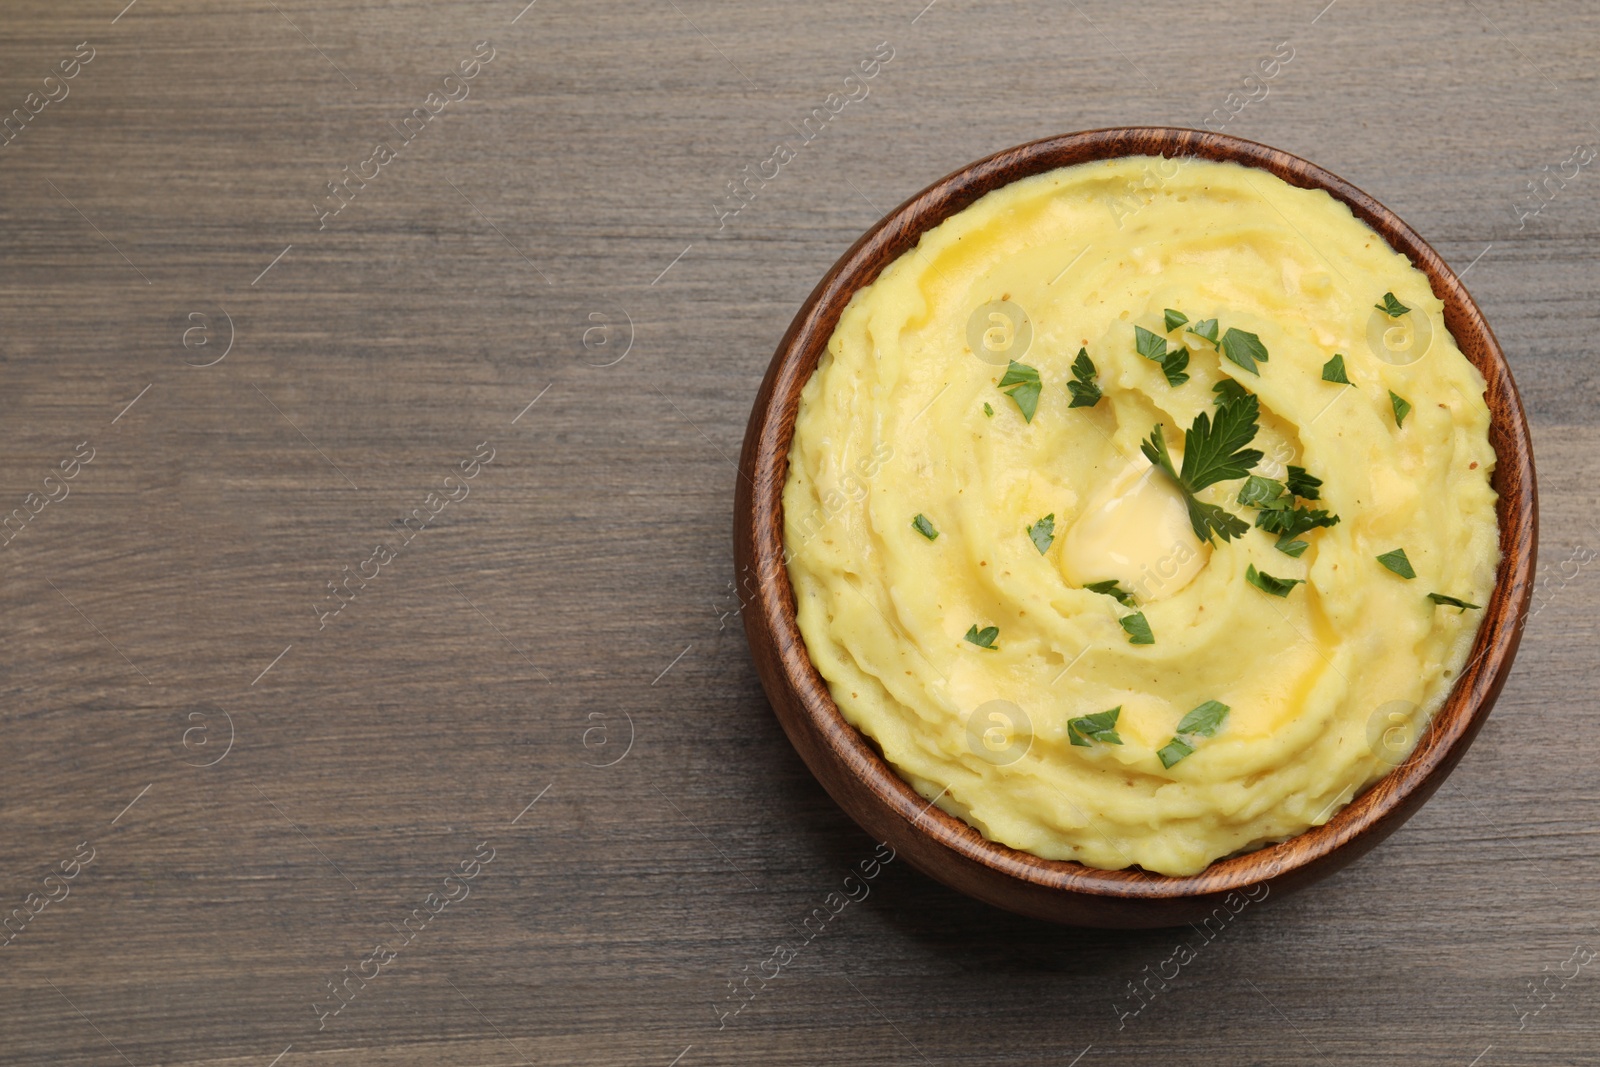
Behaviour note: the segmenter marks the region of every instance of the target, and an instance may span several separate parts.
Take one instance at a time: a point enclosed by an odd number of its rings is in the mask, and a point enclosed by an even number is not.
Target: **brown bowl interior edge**
[[[1230,893],[1264,885],[1281,892],[1323,877],[1365,853],[1405,821],[1434,792],[1469,747],[1509,673],[1532,591],[1536,546],[1536,484],[1525,414],[1499,343],[1460,280],[1428,244],[1392,212],[1344,180],[1296,156],[1236,137],[1175,128],[1118,128],[1048,138],[1002,151],[943,178],[901,205],[865,233],[819,282],[783,336],[759,391],[745,436],[736,491],[734,549],[746,633],[763,687],[788,737],[825,789],[869,834],[888,843],[925,873],[980,900],[1033,917],[1086,926],[1157,927],[1193,921],[1217,908]],[[994,189],[1023,177],[1072,164],[1132,155],[1189,156],[1252,165],[1299,187],[1323,189],[1342,202],[1424,272],[1444,306],[1445,325],[1487,381],[1502,557],[1496,583],[1467,666],[1409,757],[1325,824],[1275,845],[1218,861],[1194,876],[1168,877],[1135,869],[1109,871],[1044,859],[993,842],[915,793],[841,714],[807,654],[796,624],[793,592],[783,560],[782,495],[799,398],[852,294],[917,242],[922,233]]]

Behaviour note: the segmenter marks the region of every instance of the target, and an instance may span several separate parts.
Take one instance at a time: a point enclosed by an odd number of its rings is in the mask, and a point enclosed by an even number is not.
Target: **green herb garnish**
[[[988,650],[997,650],[995,643],[999,633],[999,628],[995,626],[984,627],[981,632],[975,623],[964,636],[965,640],[981,648]]]
[[[1412,405],[1405,399],[1390,391],[1389,395],[1396,421],[1397,428],[1402,428],[1404,419],[1412,409]]]
[[[1164,320],[1166,331],[1169,333],[1190,321],[1183,313],[1174,309],[1169,308],[1164,310]]]
[[[1218,406],[1214,422],[1204,411],[1197,415],[1190,429],[1185,432],[1185,447],[1181,472],[1175,469],[1158,423],[1150,438],[1141,444],[1143,454],[1166,474],[1184,495],[1192,527],[1201,540],[1210,541],[1215,534],[1226,542],[1250,529],[1247,523],[1218,506],[1200,502],[1196,496],[1199,491],[1216,482],[1246,477],[1253,466],[1264,457],[1259,450],[1245,448],[1258,431],[1259,400],[1253,394]]]
[[[1164,337],[1136,325],[1136,348],[1140,355],[1160,364],[1170,386],[1177,387],[1188,381],[1189,377],[1185,370],[1189,361],[1189,352],[1181,345],[1169,350]]]
[[[1229,706],[1214,700],[1209,700],[1198,706],[1185,715],[1174,732],[1178,734],[1211,737],[1221,728],[1231,710]]]
[[[1427,597],[1437,605],[1453,606],[1459,608],[1463,612],[1468,609],[1481,610],[1481,606],[1453,597],[1437,593],[1428,593]]]
[[[1068,408],[1093,407],[1102,399],[1102,393],[1095,380],[1097,369],[1087,353],[1086,348],[1081,348],[1072,366],[1073,380],[1069,381],[1067,387],[1072,398]]]
[[[1112,597],[1125,606],[1133,606],[1135,602],[1133,594],[1120,588],[1116,579],[1112,579],[1088,584],[1082,587],[1089,591]]]
[[[1184,738],[1211,737],[1222,727],[1230,710],[1228,706],[1212,699],[1200,705],[1185,715],[1176,728],[1174,738],[1157,753],[1164,767],[1169,768],[1194,752],[1194,746]]]
[[[1215,348],[1218,344],[1218,319],[1212,319],[1198,320],[1185,331],[1191,333],[1207,341]]]
[[[1031,423],[1036,410],[1042,387],[1038,371],[1033,367],[1012,360],[997,387],[1013,399],[1027,422]]]
[[[1390,552],[1385,553],[1376,557],[1377,561],[1381,563],[1385,568],[1405,579],[1414,579],[1416,575],[1404,548],[1398,548]]]
[[[1048,551],[1054,539],[1054,516],[1052,512],[1026,528],[1027,534],[1041,555]]]
[[[1235,380],[1231,378],[1224,377],[1213,385],[1213,392],[1217,395],[1219,404],[1239,399],[1249,394],[1247,390]]]
[[[1340,523],[1340,517],[1320,509],[1311,509],[1301,506],[1289,507],[1280,500],[1280,506],[1263,509],[1256,517],[1255,525],[1266,532],[1279,535],[1280,539],[1287,540],[1316,528],[1331,527]]]
[[[1251,474],[1241,488],[1237,498],[1237,503],[1243,506],[1262,508],[1268,506],[1281,497],[1285,490],[1283,483],[1259,475]]]
[[[1305,579],[1290,579],[1280,578],[1258,571],[1252,563],[1247,568],[1245,577],[1248,582],[1265,592],[1281,598],[1286,597],[1295,585],[1304,583]]]
[[[1348,378],[1342,354],[1335,354],[1322,368],[1322,381],[1348,385],[1352,384]]]
[[[1223,336],[1221,342],[1221,352],[1229,359],[1253,374],[1259,375],[1257,362],[1267,362],[1269,358],[1267,350],[1256,334],[1243,331],[1230,327]]]
[[[1159,335],[1141,326],[1135,326],[1136,342],[1136,349],[1139,355],[1158,362],[1165,356],[1167,349],[1167,341]]]
[[[1157,752],[1164,768],[1169,768],[1193,753],[1195,749],[1175,736],[1169,743]]]
[[[1156,643],[1154,637],[1145,615],[1141,612],[1121,617],[1118,622],[1129,635],[1129,643],[1137,645],[1148,645]]]
[[[1298,497],[1314,501],[1319,499],[1320,488],[1323,480],[1309,474],[1305,468],[1289,465],[1287,469],[1286,487],[1289,492]]]
[[[994,413],[991,406],[987,401],[983,405],[983,409],[986,416],[992,418]]]
[[[1299,558],[1309,546],[1308,542],[1302,540],[1280,537],[1274,547],[1293,558]]]
[[[929,519],[923,514],[919,513],[910,523],[916,531],[930,541],[936,540],[939,534]]]
[[[1072,746],[1090,747],[1089,740],[1096,740],[1106,744],[1119,745],[1124,744],[1114,729],[1122,707],[1118,707],[1102,712],[1070,719],[1068,723],[1069,740]]]
[[[1392,292],[1385,292],[1382,303],[1373,306],[1394,319],[1408,313],[1411,309],[1399,301]]]

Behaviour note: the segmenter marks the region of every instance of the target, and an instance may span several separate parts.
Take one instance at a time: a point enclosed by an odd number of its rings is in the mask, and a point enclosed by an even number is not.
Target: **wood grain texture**
[[[1586,166],[1519,223],[1528,183],[1593,143],[1595,10],[1581,3],[1264,4],[778,3],[367,0],[16,0],[0,8],[0,116],[20,107],[81,41],[97,54],[0,154],[0,482],[10,512],[86,440],[95,456],[0,554],[4,771],[0,776],[2,918],[87,841],[96,857],[0,951],[0,1063],[113,1065],[500,1064],[1021,1064],[1172,1063],[1600,1064],[1600,975],[1561,964],[1597,941],[1593,706],[1600,700],[1597,371],[1599,186]],[[1280,40],[1296,58],[1224,129],[1319,162],[1396,210],[1464,277],[1505,348],[1529,413],[1542,488],[1539,580],[1516,668],[1476,743],[1437,795],[1382,847],[1324,883],[1240,916],[1173,979],[1157,979],[1174,933],[1071,931],[990,909],[895,861],[808,943],[802,924],[876,847],[818,785],[768,710],[741,629],[729,541],[739,443],[768,358],[807,293],[854,240],[894,205],[970,160],[1049,134],[1114,125],[1199,125]],[[483,39],[496,56],[325,229],[313,210]],[[896,56],[745,209],[718,228],[726,183],[757,167],[884,40]],[[486,840],[496,858],[323,1028],[311,1008],[428,898]],[[316,609],[486,440],[496,458],[324,628]],[[760,988],[777,945],[804,949]],[[235,346],[214,360],[230,315]]]

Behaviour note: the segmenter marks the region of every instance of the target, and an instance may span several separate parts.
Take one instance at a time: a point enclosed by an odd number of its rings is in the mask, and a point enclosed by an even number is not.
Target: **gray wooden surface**
[[[23,108],[0,158],[0,513],[17,508],[0,554],[0,914],[19,908],[0,954],[0,1062],[23,1064],[1097,1064],[1600,1064],[1600,960],[1596,921],[1597,581],[1596,253],[1600,176],[1582,167],[1519,224],[1529,186],[1599,139],[1594,49],[1600,14],[1584,3],[1195,3],[774,3],[522,1],[10,0],[0,10],[0,114]],[[1373,193],[1419,229],[1466,277],[1507,348],[1534,421],[1544,502],[1540,593],[1513,679],[1471,754],[1425,811],[1373,855],[1318,888],[1249,909],[1134,1013],[1128,984],[1156,972],[1187,932],[1097,933],[1044,927],[973,904],[894,862],[751,1000],[733,992],[874,847],[819,790],[773,723],[751,669],[730,585],[732,463],[758,379],[790,315],[827,267],[881,212],[967,160],[1044,134],[1126,123],[1199,125],[1285,40],[1295,57],[1224,129],[1310,157]],[[719,219],[726,183],[759,168],[883,41],[895,54],[736,216]],[[379,140],[399,150],[327,225],[328,183],[369,158]],[[424,103],[484,39],[495,51],[456,102]],[[43,81],[82,41],[94,52],[69,81]],[[420,106],[431,114],[407,144],[393,128]]]

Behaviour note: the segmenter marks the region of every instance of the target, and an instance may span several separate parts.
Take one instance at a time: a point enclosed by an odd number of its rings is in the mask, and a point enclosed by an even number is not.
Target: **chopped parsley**
[[[1437,593],[1428,593],[1428,598],[1436,605],[1441,605],[1457,607],[1463,612],[1468,609],[1481,610],[1481,606],[1453,597]]]
[[[1047,552],[1054,540],[1054,516],[1052,512],[1026,528],[1027,534],[1041,555]]]
[[[1193,738],[1214,736],[1224,723],[1230,710],[1229,706],[1211,699],[1198,706],[1185,715],[1176,728],[1174,738],[1157,753],[1166,769],[1195,752],[1192,742]]]
[[[1283,483],[1259,475],[1251,474],[1241,488],[1237,498],[1237,503],[1243,506],[1262,508],[1268,506],[1281,497],[1285,490]]]
[[[1093,407],[1102,399],[1102,393],[1095,380],[1097,369],[1087,353],[1086,348],[1081,348],[1072,366],[1073,378],[1067,385],[1071,398],[1068,408]]]
[[[1223,355],[1252,374],[1260,375],[1256,362],[1267,362],[1269,358],[1267,350],[1256,334],[1243,331],[1230,327],[1223,336],[1220,345]]]
[[[1250,475],[1237,496],[1237,504],[1260,509],[1254,524],[1266,532],[1279,535],[1274,547],[1296,559],[1309,547],[1307,542],[1297,539],[1298,535],[1315,528],[1335,525],[1340,521],[1338,516],[1301,506],[1295,499],[1318,500],[1322,482],[1301,467],[1289,465],[1284,483],[1258,475]]]
[[[1268,594],[1282,598],[1287,597],[1295,585],[1304,583],[1305,579],[1290,579],[1280,578],[1258,571],[1252,563],[1247,568],[1245,577],[1248,582]]]
[[[965,640],[981,648],[988,650],[998,650],[995,642],[999,633],[999,628],[995,626],[989,626],[980,630],[974,623],[964,636]]]
[[[1389,395],[1395,417],[1397,428],[1402,428],[1404,419],[1412,409],[1412,405],[1405,399],[1390,391]]]
[[[1414,579],[1416,575],[1404,548],[1398,548],[1376,557],[1377,561],[1390,571],[1405,579]]]
[[[1119,622],[1122,627],[1129,635],[1129,643],[1137,645],[1148,645],[1156,643],[1154,637],[1145,615],[1141,611],[1120,618]]]
[[[987,401],[983,405],[983,409],[986,416],[992,418],[994,413],[991,405]]]
[[[1185,332],[1195,334],[1215,347],[1219,344],[1218,335],[1218,320],[1213,318],[1195,321],[1193,325],[1188,327]]]
[[[1213,392],[1217,395],[1219,404],[1239,399],[1249,394],[1245,388],[1232,378],[1224,377],[1213,386]]]
[[[1165,768],[1169,768],[1193,753],[1195,749],[1178,737],[1174,737],[1168,744],[1159,750],[1157,754]]]
[[[929,541],[936,540],[939,534],[929,519],[923,514],[919,513],[911,522],[912,527]]]
[[[1342,354],[1336,354],[1322,367],[1322,381],[1348,385],[1352,384],[1348,378]]]
[[[1090,740],[1118,746],[1124,744],[1114,728],[1120,715],[1121,706],[1102,712],[1074,718],[1067,721],[1070,745],[1081,747],[1090,747]]]
[[[1184,495],[1192,527],[1201,541],[1211,541],[1214,534],[1228,541],[1247,532],[1250,525],[1218,506],[1204,503],[1195,497],[1199,491],[1216,482],[1244,478],[1263,455],[1259,450],[1244,448],[1256,436],[1259,402],[1255,395],[1247,395],[1239,399],[1225,402],[1218,407],[1214,422],[1205,411],[1197,415],[1190,429],[1185,432],[1185,446],[1181,472],[1175,469],[1163,437],[1161,424],[1157,424],[1148,440],[1140,444],[1143,454],[1166,474]]]
[[[1183,313],[1174,309],[1168,308],[1164,310],[1164,322],[1166,330],[1169,333],[1181,326],[1185,325],[1190,320]]]
[[[1281,540],[1290,540],[1313,529],[1338,525],[1340,517],[1321,509],[1311,509],[1298,505],[1290,507],[1286,501],[1279,501],[1275,506],[1263,509],[1257,516],[1255,525],[1266,532],[1279,535]]]
[[[1289,492],[1298,497],[1308,500],[1318,501],[1322,480],[1309,474],[1304,467],[1289,465],[1287,469],[1286,487]]]
[[[1119,588],[1116,578],[1088,584],[1082,587],[1089,591],[1112,597],[1125,606],[1133,606],[1135,602],[1133,594]]]
[[[1189,361],[1189,352],[1181,345],[1168,350],[1168,342],[1160,335],[1139,326],[1135,326],[1137,351],[1142,356],[1159,364],[1170,386],[1177,387],[1188,381],[1189,377],[1185,370]]]
[[[1015,401],[1026,421],[1030,423],[1035,413],[1042,388],[1041,380],[1038,371],[1034,367],[1012,360],[997,387]]]
[[[1408,313],[1411,309],[1399,301],[1392,292],[1385,292],[1382,303],[1373,305],[1376,309],[1383,312],[1392,318],[1397,318]]]

